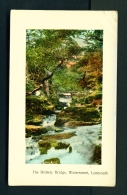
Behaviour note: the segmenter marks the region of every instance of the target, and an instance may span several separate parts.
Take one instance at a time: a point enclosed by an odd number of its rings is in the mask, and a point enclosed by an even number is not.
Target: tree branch
[[[26,95],[27,96],[31,95],[42,88],[43,86],[43,84],[40,84],[40,86],[36,88],[32,91],[31,92],[27,92]]]
[[[61,61],[53,70],[49,75],[42,79],[41,84],[40,83],[39,87],[35,88],[33,91],[29,92],[26,93],[26,96],[32,95],[34,93],[39,90],[43,87],[45,81],[51,78],[52,78],[52,77],[58,68],[59,69],[61,67],[65,59],[64,60],[62,59]]]

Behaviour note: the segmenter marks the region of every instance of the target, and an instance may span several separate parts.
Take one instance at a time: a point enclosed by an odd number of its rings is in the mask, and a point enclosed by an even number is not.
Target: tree
[[[85,67],[89,65],[96,67],[92,59],[98,57],[92,57],[98,52],[102,53],[103,39],[103,32],[99,30],[89,30],[91,31],[83,30],[26,30],[26,53],[27,75],[27,80],[34,82],[37,87],[30,91],[27,91],[26,95],[30,95],[43,87],[49,96],[49,82],[52,83],[52,82],[60,89],[66,90],[68,89],[72,90],[73,89],[80,89],[80,80],[83,79],[85,84],[81,87],[86,87],[86,74]],[[79,45],[78,40],[82,40],[82,46]],[[101,62],[99,66],[102,66]],[[101,59],[101,54],[100,57]]]
[[[28,73],[28,78],[35,81],[37,84],[42,83],[37,88],[32,91],[27,93],[27,95],[33,94],[36,91],[42,88],[47,80],[51,79],[54,74],[58,68],[60,68],[63,64],[64,63],[66,64],[70,59],[73,60],[73,56],[81,52],[81,48],[75,40],[69,36],[70,31],[52,30],[28,30],[27,33],[26,53],[26,57]],[[55,64],[58,63],[57,65]]]

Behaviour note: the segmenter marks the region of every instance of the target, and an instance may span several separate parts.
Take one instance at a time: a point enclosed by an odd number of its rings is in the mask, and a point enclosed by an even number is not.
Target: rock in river
[[[42,164],[60,164],[60,162],[59,158],[50,158],[52,159],[48,159],[44,160],[44,163]]]

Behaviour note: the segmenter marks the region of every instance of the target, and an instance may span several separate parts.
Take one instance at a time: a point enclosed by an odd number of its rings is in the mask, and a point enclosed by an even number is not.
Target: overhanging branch
[[[64,61],[63,58],[61,61],[53,70],[49,75],[42,79],[41,84],[36,88],[30,92],[27,92],[26,95],[27,96],[31,95],[42,88],[44,84],[45,81],[51,78],[52,78],[52,77],[58,68],[59,69],[61,67]]]

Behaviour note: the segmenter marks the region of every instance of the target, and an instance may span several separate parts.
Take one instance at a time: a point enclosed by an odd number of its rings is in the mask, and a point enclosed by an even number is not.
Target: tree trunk
[[[48,80],[45,80],[44,84],[45,88],[45,92],[48,97],[50,95],[49,90],[49,85]]]
[[[79,85],[84,89],[86,86],[87,85],[86,80],[86,73],[85,71],[83,78],[79,80]]]

